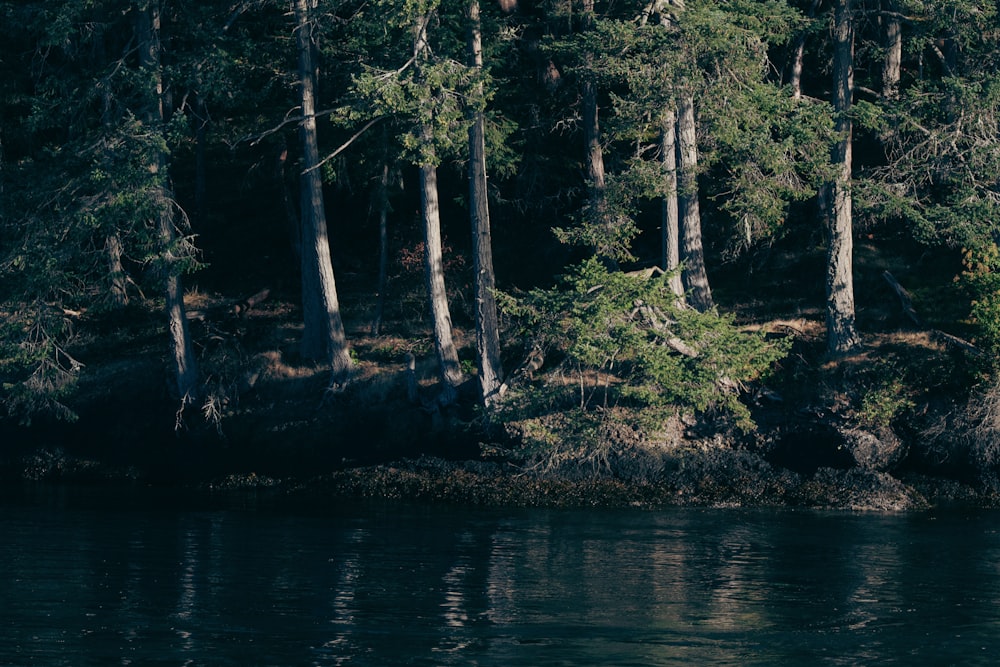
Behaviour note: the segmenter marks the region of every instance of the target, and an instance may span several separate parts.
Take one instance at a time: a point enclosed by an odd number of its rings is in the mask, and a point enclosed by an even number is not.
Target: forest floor
[[[74,423],[40,418],[28,425],[0,421],[0,478],[79,483],[188,484],[219,490],[254,488],[277,498],[384,497],[470,504],[567,506],[760,505],[896,510],[955,504],[1000,505],[994,451],[982,445],[982,421],[968,415],[977,354],[963,341],[953,279],[960,263],[860,245],[857,255],[858,324],[864,343],[855,354],[833,360],[826,355],[822,303],[822,254],[771,255],[718,273],[715,296],[722,310],[736,314],[739,325],[793,337],[793,350],[767,381],[745,389],[743,400],[750,406],[758,430],[742,434],[714,415],[676,414],[650,433],[609,417],[597,448],[562,442],[543,453],[519,450],[526,425],[515,420],[488,426],[470,391],[448,410],[435,409],[436,369],[418,281],[401,281],[394,290],[381,336],[370,334],[371,278],[342,270],[338,276],[357,374],[344,392],[330,392],[324,368],[297,360],[296,349],[301,327],[293,291],[275,287],[249,308],[245,300],[259,285],[237,292],[194,288],[187,295],[189,317],[209,389],[209,401],[179,414],[171,397],[162,320],[157,303],[138,299],[122,313],[85,316],[72,354],[86,366],[69,404],[79,417]],[[453,304],[460,356],[468,372],[474,368],[473,341],[461,299]],[[907,287],[922,319],[912,320],[884,274],[887,270]],[[406,355],[417,358],[418,402],[408,397]],[[524,350],[513,344],[505,360],[509,369],[522,361]]]

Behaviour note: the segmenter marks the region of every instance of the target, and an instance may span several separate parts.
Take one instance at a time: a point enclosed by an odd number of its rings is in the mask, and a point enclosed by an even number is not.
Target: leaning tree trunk
[[[839,173],[829,189],[831,210],[828,221],[829,235],[826,282],[828,351],[834,355],[841,355],[849,352],[859,344],[855,323],[855,309],[853,279],[853,231],[851,185],[852,175],[852,122],[850,116],[853,91],[853,20],[850,0],[837,0],[834,17],[835,52],[834,57],[834,112],[836,116],[836,129],[840,137],[832,153],[833,163]]]
[[[300,349],[304,358],[331,363],[331,385],[340,386],[347,380],[353,369],[341,315],[330,253],[320,171],[315,110],[315,73],[312,55],[312,42],[310,33],[309,0],[295,0],[296,29],[300,84],[300,97],[303,120],[300,126],[300,136],[303,152],[303,171],[300,177],[301,198],[302,270],[302,288],[304,331]]]
[[[474,298],[478,379],[482,402],[488,409],[499,400],[502,383],[501,355],[495,289],[487,184],[484,112],[477,107],[472,113],[472,123],[469,130],[469,181],[471,221],[473,246]],[[477,71],[481,71],[483,66],[482,43],[479,0],[469,0],[468,8],[469,30],[468,40],[470,64]],[[475,94],[480,100],[483,96],[482,84],[478,84]]]
[[[680,271],[680,240],[677,165],[677,153],[676,130],[677,115],[675,110],[671,108],[664,111],[661,132],[661,162],[664,174],[664,194],[662,202],[661,239],[661,264],[664,271],[674,273],[670,278],[670,287],[677,296],[682,296],[684,291]]]
[[[166,275],[166,307],[177,393],[183,407],[195,401],[198,393],[198,371],[184,305],[180,261],[184,258],[178,255],[178,240],[174,218],[173,197],[168,184],[167,155],[159,149],[148,167],[152,181],[150,195],[157,214],[155,225]],[[160,0],[151,0],[142,4],[137,15],[137,34],[140,68],[149,73],[153,88],[150,92],[143,116],[149,127],[162,134],[164,125],[163,90],[159,36],[160,24]]]
[[[681,218],[681,232],[680,247],[683,263],[682,277],[690,305],[702,312],[710,310],[714,305],[705,266],[698,193],[697,176],[698,160],[693,96],[684,95],[679,102],[677,128],[678,150],[680,157],[679,194],[679,211]]]

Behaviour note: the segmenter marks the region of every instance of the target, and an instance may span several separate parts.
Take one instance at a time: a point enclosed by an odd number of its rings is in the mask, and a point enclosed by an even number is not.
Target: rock
[[[797,502],[809,507],[845,509],[857,511],[899,511],[928,508],[929,504],[925,497],[915,489],[886,473],[857,468],[849,470],[838,470],[830,468],[822,468],[796,491]]]
[[[842,446],[852,457],[856,466],[863,469],[883,472],[892,469],[902,460],[907,451],[906,445],[891,429],[882,427],[875,432],[856,428],[841,428],[837,429],[843,440]]]

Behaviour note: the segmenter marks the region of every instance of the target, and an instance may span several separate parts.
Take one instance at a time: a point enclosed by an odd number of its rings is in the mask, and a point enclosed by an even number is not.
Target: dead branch
[[[303,175],[311,171],[320,167],[332,159],[345,150],[366,131],[379,121],[383,120],[387,116],[381,116],[373,119],[367,123],[344,143],[330,154],[313,166],[300,172]]]
[[[931,334],[935,337],[940,339],[947,343],[957,347],[978,356],[982,356],[986,353],[973,344],[957,336],[938,330],[931,330]]]
[[[647,280],[651,278],[655,275],[656,276],[664,275],[665,271],[656,265],[643,269],[627,272],[624,274],[631,277],[644,279]]]
[[[914,308],[910,294],[887,269],[883,273],[883,277],[895,292],[899,298],[903,311],[912,322],[918,326],[922,326],[921,321]]]
[[[668,328],[669,318],[659,309],[648,305],[640,301],[636,305],[633,315],[638,312],[642,314],[650,325],[652,329],[662,334],[667,334],[663,336],[664,343],[673,350],[683,355],[691,358],[695,358],[699,356],[698,350],[678,337],[671,334]]]

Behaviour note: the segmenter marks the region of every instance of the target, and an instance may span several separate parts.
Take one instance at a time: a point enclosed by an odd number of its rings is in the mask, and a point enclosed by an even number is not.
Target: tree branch
[[[368,122],[344,143],[330,154],[315,165],[301,172],[303,175],[320,167],[346,149],[366,131],[378,122],[386,118],[388,116],[381,116],[373,119]]]

